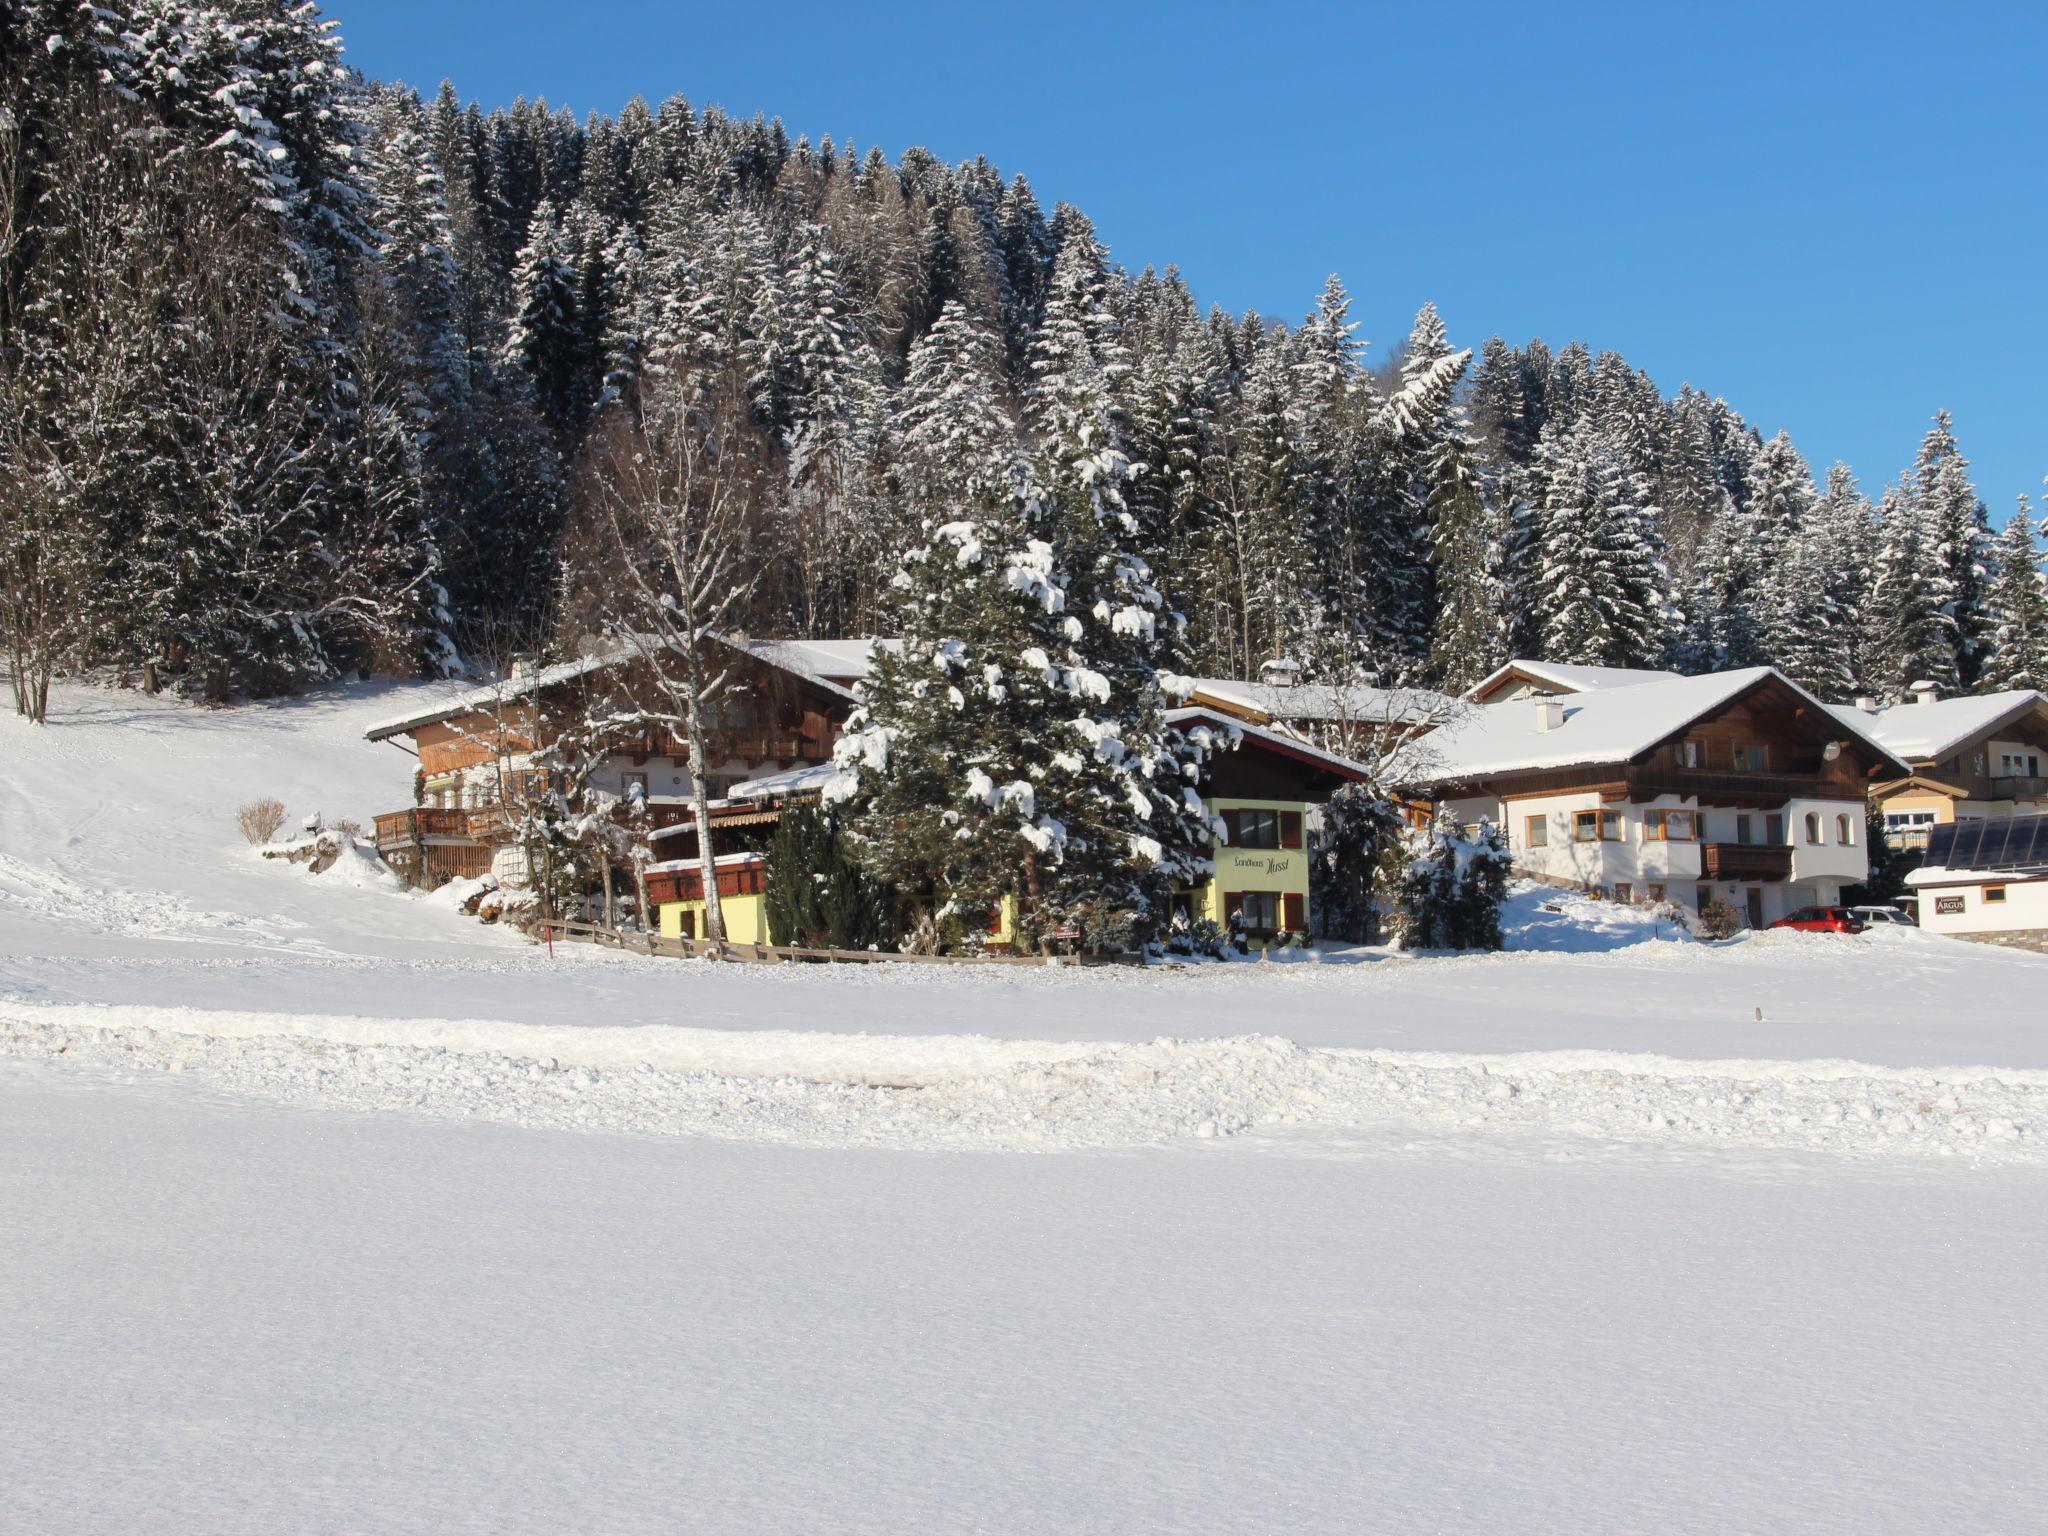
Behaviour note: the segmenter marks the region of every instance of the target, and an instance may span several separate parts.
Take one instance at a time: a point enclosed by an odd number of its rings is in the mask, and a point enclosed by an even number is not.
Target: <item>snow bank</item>
[[[189,1073],[218,1088],[268,1097],[531,1125],[806,1144],[1009,1150],[1133,1146],[1279,1127],[1516,1132],[1686,1144],[1750,1145],[1856,1154],[1957,1155],[2004,1161],[2048,1159],[2048,1070],[1882,1068],[1853,1062],[1690,1061],[1593,1051],[1494,1055],[1309,1049],[1269,1036],[1126,1044],[1010,1042],[963,1036],[875,1037],[778,1032],[741,1035],[683,1028],[577,1029],[477,1021],[328,1018],[167,1008],[0,1003],[0,1054],[149,1072]]]

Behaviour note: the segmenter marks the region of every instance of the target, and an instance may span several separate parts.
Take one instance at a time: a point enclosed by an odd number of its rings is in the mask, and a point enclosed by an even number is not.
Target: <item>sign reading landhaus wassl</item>
[[[1226,870],[1231,873],[1281,877],[1294,873],[1294,862],[1300,855],[1290,853],[1278,854],[1240,851],[1231,851],[1226,862]]]

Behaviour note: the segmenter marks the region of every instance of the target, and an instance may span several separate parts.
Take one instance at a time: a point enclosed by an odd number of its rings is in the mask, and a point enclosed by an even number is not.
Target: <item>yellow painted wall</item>
[[[769,940],[763,895],[758,894],[725,896],[720,903],[727,941],[734,943],[767,944]],[[692,914],[696,937],[703,938],[702,901],[661,903],[658,907],[660,934],[671,939],[683,937],[682,917],[686,913]]]
[[[1263,891],[1300,895],[1307,912],[1309,887],[1309,853],[1307,847],[1307,806],[1304,802],[1240,799],[1217,799],[1207,802],[1212,815],[1220,815],[1227,810],[1260,809],[1297,813],[1303,817],[1303,847],[1299,849],[1244,849],[1219,841],[1213,848],[1217,876],[1194,891],[1195,913],[1220,925],[1224,924],[1223,899],[1224,892]]]
[[[1947,824],[1954,820],[1956,802],[1952,797],[1923,790],[1909,790],[1878,799],[1881,812],[1896,813],[1930,811],[1934,813],[1936,824]]]

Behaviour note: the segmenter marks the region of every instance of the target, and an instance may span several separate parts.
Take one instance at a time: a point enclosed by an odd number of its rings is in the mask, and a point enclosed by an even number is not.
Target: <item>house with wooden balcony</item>
[[[1673,902],[1695,910],[1715,900],[1731,905],[1760,927],[1803,905],[1830,904],[1868,875],[1864,800],[1870,784],[1900,775],[1907,766],[1869,735],[1771,668],[1754,668],[1696,677],[1667,676],[1567,693],[1522,694],[1475,708],[1425,739],[1426,759],[1411,786],[1467,824],[1488,818],[1503,829],[1520,874],[1620,901]]]
[[[1889,840],[1898,848],[1925,850],[1933,828],[1962,820],[2003,818],[2048,812],[2048,697],[2033,689],[1943,699],[1932,683],[1916,683],[1905,701],[1883,708],[1867,698],[1835,710],[1910,766],[1910,773],[1874,785]]]
[[[643,832],[684,820],[694,792],[686,741],[653,719],[667,712],[641,660],[628,648],[611,648],[552,666],[524,669],[507,679],[371,728],[368,739],[390,743],[416,756],[415,805],[376,816],[376,843],[386,862],[422,886],[491,873],[517,884],[525,873],[516,830],[528,807],[552,787],[567,790],[576,810],[603,803],[632,818]],[[712,766],[704,774],[709,798],[722,799],[732,784],[778,770],[827,762],[853,699],[848,689],[808,669],[801,658],[770,653],[740,639],[712,639],[717,669],[729,679],[710,706]]]

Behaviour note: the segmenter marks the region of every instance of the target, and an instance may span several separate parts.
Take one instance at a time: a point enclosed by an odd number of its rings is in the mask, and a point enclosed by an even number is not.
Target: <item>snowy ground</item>
[[[1910,933],[1683,942],[1628,914],[1531,894],[1516,904],[1514,954],[1127,972],[716,967],[568,949],[549,956],[371,878],[317,877],[249,854],[232,809],[262,793],[335,820],[405,805],[412,760],[359,734],[432,690],[358,687],[275,707],[218,713],[69,688],[47,732],[0,724],[0,1381],[0,1528],[42,1531],[792,1529],[2033,1530],[2048,1499],[2048,1349],[2029,1315],[2048,1243],[2048,960]]]

